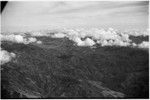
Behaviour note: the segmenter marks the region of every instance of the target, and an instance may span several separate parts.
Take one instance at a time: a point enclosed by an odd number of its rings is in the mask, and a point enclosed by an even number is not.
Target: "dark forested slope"
[[[66,38],[62,39],[53,39],[49,37],[38,37],[38,39],[42,40],[44,44],[36,44],[32,43],[27,45],[7,42],[2,42],[1,46],[3,49],[16,54],[16,58],[9,62],[1,66],[1,70],[2,90],[1,98],[148,98],[149,72],[149,55],[148,51],[136,48],[126,47],[105,47],[97,46],[97,48],[81,47],[74,45],[71,41]]]

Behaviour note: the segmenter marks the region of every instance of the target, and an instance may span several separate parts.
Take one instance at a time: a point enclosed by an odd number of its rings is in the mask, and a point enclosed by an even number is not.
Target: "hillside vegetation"
[[[149,84],[149,54],[147,50],[136,48],[128,47],[108,46],[102,47],[98,44],[96,48],[84,47],[80,47],[76,46],[73,42],[66,38],[59,39],[55,38],[45,37],[36,37],[44,43],[42,44],[38,44],[34,43],[30,44],[21,44],[9,42],[2,42],[1,47],[9,52],[13,52],[17,55],[12,61],[5,64],[1,66],[1,72],[2,90],[1,94],[2,98],[148,98],[149,94],[148,90]],[[134,39],[138,41],[135,37]]]

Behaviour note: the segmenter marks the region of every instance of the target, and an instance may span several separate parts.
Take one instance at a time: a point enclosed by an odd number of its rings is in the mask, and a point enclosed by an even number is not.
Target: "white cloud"
[[[20,35],[13,35],[15,34],[8,35],[4,35],[0,34],[0,40],[3,41],[9,41],[17,43],[22,43],[27,44],[35,42],[37,42],[37,39],[33,37],[28,37],[28,38],[24,36]]]
[[[140,48],[149,48],[149,42],[147,41],[143,41],[142,43],[137,46]]]
[[[133,41],[128,37],[132,34],[124,32],[121,32],[117,30],[112,28],[107,29],[100,29],[96,28],[86,29],[82,28],[80,29],[67,29],[59,30],[52,32],[54,31],[49,32],[51,31],[43,32],[45,31],[34,32],[30,32],[31,36],[49,36],[53,38],[62,38],[66,37],[70,40],[74,41],[77,46],[94,46],[96,44],[100,44],[102,46],[130,46],[137,47],[137,44],[131,42]],[[17,35],[11,34],[13,35],[0,35],[2,41],[10,41],[14,42],[27,44],[35,42],[34,43],[42,44],[42,41],[38,41],[35,37],[28,37],[21,35]],[[147,45],[145,44],[146,43],[142,44],[139,46],[143,45]],[[143,33],[146,34],[148,33]]]
[[[21,35],[13,35],[15,34],[8,35],[4,35],[0,34],[0,43],[1,45],[1,41],[9,41],[17,43],[22,43],[27,44],[35,42],[39,44],[43,43],[41,42],[43,41],[37,41],[37,39],[33,37],[29,37],[27,38]],[[9,52],[5,50],[4,51],[1,47],[0,50],[0,60],[1,64],[0,62],[1,65],[6,63],[10,61],[11,61],[11,59],[16,57],[16,54],[12,53],[13,52]]]
[[[92,39],[88,38],[86,38],[84,42],[84,46],[91,46],[95,45],[95,43]]]
[[[84,44],[84,42],[78,37],[72,37],[74,38],[70,38],[79,46],[83,46]]]
[[[112,28],[110,28],[107,30],[95,28],[91,28],[93,29],[80,29],[70,30],[70,29],[65,31],[64,33],[57,33],[52,37],[56,36],[54,37],[64,38],[62,37],[67,37],[71,40],[75,42],[78,46],[92,46],[96,44],[97,43],[102,45],[103,46],[115,46],[113,45],[120,46],[129,46],[131,41],[129,38],[129,35],[127,34],[122,33],[117,31]],[[81,40],[81,38],[85,38],[85,40]],[[91,39],[89,38],[90,36],[91,38]],[[96,43],[94,41],[95,39]]]
[[[22,43],[24,40],[23,36],[19,35],[14,35],[14,40],[18,43]]]
[[[30,43],[35,42],[38,40],[36,38],[32,38],[32,37],[28,39],[29,44]]]
[[[42,41],[37,41],[37,44],[42,44]]]
[[[13,42],[22,43],[24,42],[24,40],[23,36],[19,35],[16,35],[12,34],[10,35],[1,35],[1,41],[9,41]]]
[[[136,47],[138,45],[134,43],[130,44],[134,47]]]
[[[36,32],[38,33],[33,35],[36,36],[51,36],[53,38],[62,38],[66,37],[71,40],[75,42],[76,45],[81,46],[92,46],[96,44],[96,43],[101,45],[102,46],[130,46],[137,47],[137,44],[131,42],[133,41],[128,37],[131,35],[134,35],[130,33],[131,32],[125,33],[127,32],[121,32],[117,30],[112,28],[108,28],[107,30],[105,29],[91,28],[87,29],[81,28],[75,29],[71,29],[63,28],[65,29],[55,31],[53,32],[54,31],[48,32]],[[134,34],[135,37],[136,36],[140,35],[145,36],[147,36],[148,32],[148,31],[148,30],[144,32],[146,33],[141,34],[137,32],[137,34]],[[31,32],[32,35],[35,32]],[[53,33],[55,34],[50,34]]]
[[[13,35],[15,34],[8,35],[4,35],[0,34],[0,43],[1,45],[1,41],[9,41],[17,43],[22,43],[27,44],[35,42],[39,44],[43,43],[41,42],[43,41],[37,41],[37,39],[33,37],[29,37],[27,38],[21,35]],[[12,58],[15,58],[16,56],[17,55],[11,52],[7,52],[9,51],[3,50],[1,47],[0,49],[0,63],[1,61],[0,65],[4,64],[12,60]]]
[[[149,36],[149,29],[145,30],[147,31],[134,31],[126,32],[126,34],[134,36]]]
[[[42,36],[44,35],[39,32],[31,32],[30,34],[33,36]]]
[[[1,61],[0,65],[2,65],[12,60],[12,58],[15,58],[16,56],[17,55],[11,52],[12,53],[10,53],[5,50],[2,50],[0,47],[0,63]]]
[[[32,36],[48,36],[51,35],[47,33],[49,32],[38,31],[35,31],[28,33]]]
[[[64,38],[66,35],[62,33],[58,33],[51,36],[54,38]]]

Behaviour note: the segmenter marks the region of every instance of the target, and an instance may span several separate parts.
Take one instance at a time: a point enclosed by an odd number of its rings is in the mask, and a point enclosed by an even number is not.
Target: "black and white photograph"
[[[13,0],[9,1],[1,1],[1,11],[0,46],[1,94],[1,99],[149,99],[149,1],[123,0],[105,0],[101,1],[69,0],[46,0],[40,1],[36,0],[26,1]]]

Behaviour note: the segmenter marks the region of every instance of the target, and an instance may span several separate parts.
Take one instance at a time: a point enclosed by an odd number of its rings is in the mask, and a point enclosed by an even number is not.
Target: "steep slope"
[[[1,66],[2,80],[2,98],[148,98],[148,84],[149,77],[148,66],[149,60],[148,56],[150,54],[146,51],[141,49],[128,47],[116,47],[118,46],[110,47],[102,47],[97,45],[97,48],[81,47],[76,46],[71,41],[66,38],[62,39],[53,39],[49,37],[38,37],[38,39],[42,40],[44,44],[20,44],[8,42],[2,42],[1,46],[3,49],[16,54],[16,58],[9,62]]]

